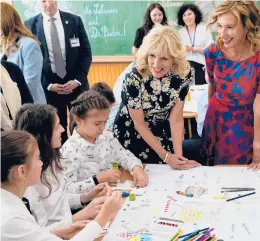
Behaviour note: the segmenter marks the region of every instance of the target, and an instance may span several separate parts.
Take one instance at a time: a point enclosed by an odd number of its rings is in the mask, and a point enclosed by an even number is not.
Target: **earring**
[[[23,180],[23,183],[26,184],[27,182],[26,176]]]

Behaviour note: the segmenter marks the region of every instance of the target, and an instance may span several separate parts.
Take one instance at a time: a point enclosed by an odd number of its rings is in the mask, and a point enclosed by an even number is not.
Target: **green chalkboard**
[[[136,31],[142,24],[144,12],[152,1],[93,1],[59,0],[59,9],[79,15],[82,19],[90,41],[93,55],[98,56],[110,56],[131,55],[131,50],[134,40]],[[23,20],[25,20],[35,15],[40,12],[39,2],[38,4],[36,0],[24,1],[14,1],[13,3],[15,8],[17,9]],[[183,3],[183,1],[166,1],[158,1],[164,6],[171,25],[176,25],[176,11]]]
[[[92,50],[94,56],[110,56],[131,55],[131,50],[134,41],[136,29],[140,27],[142,23],[144,13],[148,5],[155,1],[129,1],[125,0],[103,1],[93,1],[59,0],[59,9],[79,15],[82,19],[90,41]],[[14,0],[12,5],[17,9],[23,20],[25,20],[35,15],[40,12],[40,8],[38,0]],[[176,22],[176,14],[179,8],[184,2],[187,3],[187,1],[166,0],[159,0],[166,12],[170,25],[177,27]],[[217,4],[223,0],[195,0],[190,2],[196,3],[200,7],[203,12],[205,21],[207,21],[209,16]]]

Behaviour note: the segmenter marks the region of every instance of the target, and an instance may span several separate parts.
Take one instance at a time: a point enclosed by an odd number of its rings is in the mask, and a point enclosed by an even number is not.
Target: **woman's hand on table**
[[[187,170],[196,167],[201,166],[201,164],[193,160],[189,160],[186,158],[182,156],[179,156],[175,154],[169,154],[169,158],[167,163],[174,169]]]
[[[136,186],[139,187],[144,187],[148,185],[149,181],[149,179],[147,175],[144,171],[142,167],[140,166],[135,166],[133,169],[133,186],[136,187]]]

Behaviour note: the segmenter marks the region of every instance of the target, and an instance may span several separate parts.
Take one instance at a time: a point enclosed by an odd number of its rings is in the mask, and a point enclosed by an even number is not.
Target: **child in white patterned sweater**
[[[64,176],[68,183],[68,192],[77,193],[85,192],[99,183],[108,182],[115,182],[119,180],[121,171],[112,169],[112,163],[118,163],[125,169],[133,173],[134,185],[141,187],[148,185],[148,178],[143,169],[142,162],[133,154],[122,146],[116,138],[114,138],[112,133],[104,130],[109,116],[110,106],[106,98],[94,91],[83,92],[72,104],[71,109],[71,116],[74,120],[76,127],[75,127],[71,137],[66,141],[61,150],[62,157],[61,162],[63,169]]]
[[[115,118],[119,109],[120,105],[120,103],[116,102],[116,100],[113,91],[107,84],[102,82],[97,82],[99,83],[95,83],[91,88],[91,91],[95,91],[106,98],[106,99],[110,105],[110,109],[109,118],[107,121],[106,126],[106,130],[112,131]]]

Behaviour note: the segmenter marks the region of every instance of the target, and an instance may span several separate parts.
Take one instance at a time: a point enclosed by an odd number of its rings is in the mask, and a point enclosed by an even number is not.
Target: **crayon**
[[[179,191],[175,192],[180,195],[182,195],[188,197],[193,197],[193,194],[183,192]]]

